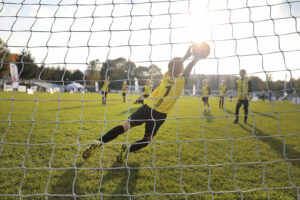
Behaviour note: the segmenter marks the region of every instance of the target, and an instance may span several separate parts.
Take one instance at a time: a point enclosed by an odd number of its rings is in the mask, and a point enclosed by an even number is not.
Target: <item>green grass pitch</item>
[[[120,136],[115,140],[103,146],[88,160],[84,161],[81,156],[87,145],[111,128],[124,122],[128,116],[140,106],[128,101],[123,105],[120,94],[110,94],[107,106],[101,105],[101,95],[93,93],[79,94],[61,93],[58,100],[58,94],[41,93],[32,95],[15,92],[11,101],[12,92],[0,92],[0,113],[0,199],[70,199],[86,200],[91,199],[144,199],[149,200],[186,199],[190,200],[201,199],[297,199],[300,191],[300,106],[294,105],[287,101],[277,102],[273,105],[262,101],[250,102],[250,114],[248,124],[233,124],[236,99],[232,102],[226,101],[226,110],[218,109],[218,98],[210,98],[211,113],[204,113],[200,98],[183,96],[169,114],[168,119],[159,130],[152,143],[138,152],[129,154],[127,163],[118,164],[115,158],[119,151],[122,143],[131,143],[143,137],[144,126],[137,127]],[[132,95],[127,97],[134,100],[139,96]],[[239,113],[243,114],[242,107]]]

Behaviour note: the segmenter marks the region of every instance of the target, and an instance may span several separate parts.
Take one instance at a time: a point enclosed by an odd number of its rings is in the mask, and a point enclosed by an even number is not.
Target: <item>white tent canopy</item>
[[[63,87],[60,85],[55,84],[51,83],[49,83],[41,81],[35,81],[34,84],[41,87],[46,89],[46,91],[51,93],[56,92],[63,91]]]
[[[83,91],[84,88],[83,85],[82,85],[79,83],[73,82],[71,83],[66,86],[67,90],[67,91],[78,92]]]

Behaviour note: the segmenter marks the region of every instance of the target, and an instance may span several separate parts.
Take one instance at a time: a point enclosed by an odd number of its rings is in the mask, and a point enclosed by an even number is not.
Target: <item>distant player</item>
[[[222,108],[223,110],[224,106],[224,101],[226,94],[227,90],[227,86],[226,86],[224,81],[222,81],[222,82],[219,89],[219,108]]]
[[[125,96],[126,98],[127,85],[126,80],[124,80],[122,85],[122,89],[123,103],[126,103]]]
[[[102,89],[102,104],[105,105],[106,103],[108,91],[110,83],[110,77],[108,76],[106,76],[106,80],[103,82]]]
[[[150,80],[147,80],[143,90],[143,95],[141,95],[141,97],[137,99],[135,103],[140,103],[144,104],[144,99],[148,98],[148,97],[150,94],[152,90],[152,85]]]
[[[265,96],[266,98],[265,93],[264,93],[261,95],[262,101],[265,101]]]
[[[204,111],[206,112],[207,109],[209,113],[211,110],[210,111],[209,101],[208,103],[209,96],[211,93],[211,91],[209,87],[206,79],[203,80],[202,95],[202,100],[204,104]]]
[[[269,92],[268,101],[270,104],[272,101],[272,92]]]
[[[236,110],[235,112],[236,118],[234,121],[235,124],[238,123],[239,117],[239,110],[242,105],[243,105],[244,109],[244,123],[247,124],[247,120],[249,103],[249,95],[251,95],[252,89],[252,85],[250,80],[247,76],[246,78],[246,70],[242,69],[240,71],[240,77],[237,81],[236,83],[237,91],[237,97],[238,101],[236,105]]]
[[[116,157],[118,162],[122,162],[126,158],[127,152],[134,152],[146,147],[155,135],[160,127],[166,119],[168,113],[176,102],[178,97],[181,95],[188,78],[193,67],[197,62],[200,58],[194,58],[188,65],[184,70],[183,62],[192,55],[191,48],[190,46],[186,54],[183,58],[177,57],[173,58],[168,64],[168,72],[165,73],[162,80],[160,84],[151,94],[151,98],[145,99],[145,104],[141,107],[129,117],[129,120],[122,125],[117,126],[109,131],[104,135],[97,140],[96,144],[92,144],[89,148],[84,151],[83,155],[83,159],[88,159],[94,151],[95,149],[99,147],[104,143],[111,141],[123,133],[134,127],[145,123],[145,133],[143,138],[128,146],[123,143],[120,154]]]

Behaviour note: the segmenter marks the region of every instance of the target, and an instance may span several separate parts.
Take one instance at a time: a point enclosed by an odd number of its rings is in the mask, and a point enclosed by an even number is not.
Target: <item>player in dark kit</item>
[[[239,110],[242,105],[243,105],[244,109],[244,123],[247,124],[248,111],[249,103],[249,96],[251,95],[252,89],[252,85],[250,80],[247,76],[246,78],[246,70],[242,69],[240,71],[240,77],[237,81],[236,83],[237,91],[237,97],[238,101],[236,106],[236,110],[235,112],[236,118],[234,121],[235,124],[238,123],[239,117]]]
[[[129,120],[122,125],[117,126],[110,130],[87,149],[83,152],[83,159],[88,159],[96,149],[100,147],[104,143],[111,141],[116,138],[121,134],[136,126],[138,126],[145,123],[145,133],[143,138],[128,146],[125,144],[122,145],[121,151],[117,158],[117,162],[122,162],[126,157],[128,152],[134,152],[146,147],[155,135],[160,127],[164,122],[166,118],[168,113],[181,95],[188,78],[193,67],[197,62],[200,58],[194,58],[188,65],[184,70],[183,62],[192,55],[191,47],[190,46],[186,54],[183,58],[179,57],[173,58],[168,64],[168,72],[165,73],[161,82],[159,86],[151,93],[150,98],[145,99],[145,104],[141,107],[129,117]]]

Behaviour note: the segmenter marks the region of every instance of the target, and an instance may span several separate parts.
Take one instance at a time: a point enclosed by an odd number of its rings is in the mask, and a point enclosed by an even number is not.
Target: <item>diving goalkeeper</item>
[[[188,65],[184,70],[184,61],[189,58],[192,54],[192,46],[190,46],[187,51],[183,58],[179,57],[174,57],[168,64],[168,72],[165,73],[159,86],[153,91],[148,99],[145,99],[145,104],[130,116],[128,121],[121,125],[115,127],[102,136],[93,143],[89,148],[85,150],[82,156],[85,160],[89,158],[97,148],[99,148],[103,143],[107,143],[113,140],[123,133],[136,126],[143,125],[141,124],[145,123],[145,133],[143,138],[128,146],[125,144],[122,145],[121,151],[117,157],[117,162],[122,162],[126,157],[129,147],[129,152],[134,152],[146,147],[156,134],[161,126],[165,121],[167,117],[167,113],[169,112],[176,102],[176,101],[181,95],[188,78],[193,67],[197,62],[200,58],[194,57],[192,61]]]

